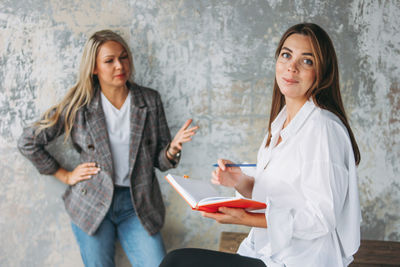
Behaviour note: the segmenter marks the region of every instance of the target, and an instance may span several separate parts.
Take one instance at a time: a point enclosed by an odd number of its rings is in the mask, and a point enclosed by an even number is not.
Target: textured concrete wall
[[[400,68],[400,1],[346,1],[295,1],[253,0],[249,1],[175,0],[99,0],[24,0],[18,1],[0,0],[0,173],[2,189],[0,193],[0,266],[83,266],[60,196],[65,187],[51,176],[41,176],[28,161],[19,154],[16,148],[16,141],[24,125],[34,120],[51,105],[57,102],[75,80],[83,45],[88,35],[97,30],[107,28],[118,31],[126,38],[133,51],[137,71],[136,80],[139,84],[155,88],[161,93],[172,133],[188,118],[192,117],[202,128],[192,143],[185,145],[182,163],[174,172],[209,180],[212,164],[218,157],[227,157],[237,161],[255,162],[257,149],[265,133],[270,104],[274,67],[273,53],[281,35],[290,25],[303,21],[316,22],[328,31],[334,42],[339,57],[342,91],[346,108],[361,150],[362,160],[358,170],[363,215],[362,238],[400,241]],[[187,204],[164,182],[163,173],[158,173],[169,212],[163,234],[168,249],[180,247],[198,247],[217,248],[221,230],[247,231],[245,227],[221,226],[188,209]],[[63,146],[61,139],[49,148],[64,165],[70,168],[77,162],[77,156],[69,144]],[[123,266],[128,266],[125,256],[118,248],[117,261]]]

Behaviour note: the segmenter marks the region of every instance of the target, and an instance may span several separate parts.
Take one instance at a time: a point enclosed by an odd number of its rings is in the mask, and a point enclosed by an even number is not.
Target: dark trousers
[[[266,265],[259,259],[242,256],[238,254],[233,254],[210,250],[201,249],[193,248],[186,248],[182,249],[179,249],[169,252],[164,258],[159,267],[266,267]]]

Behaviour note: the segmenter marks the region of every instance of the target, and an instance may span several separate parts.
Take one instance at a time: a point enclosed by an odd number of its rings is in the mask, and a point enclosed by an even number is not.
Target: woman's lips
[[[125,74],[120,74],[115,76],[116,78],[120,78],[120,79],[125,77]]]
[[[284,78],[282,78],[285,83],[288,84],[294,84],[298,83],[298,81],[294,79],[286,78],[282,77]]]

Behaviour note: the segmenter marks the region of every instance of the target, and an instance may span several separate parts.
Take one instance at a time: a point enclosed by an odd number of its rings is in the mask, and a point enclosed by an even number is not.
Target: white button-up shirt
[[[268,266],[335,267],[347,266],[353,259],[352,255],[357,251],[360,243],[360,227],[361,215],[358,195],[356,167],[351,142],[346,128],[337,116],[326,110],[319,108],[311,100],[306,102],[289,124],[282,130],[286,117],[286,106],[279,114],[271,126],[272,139],[270,145],[266,147],[267,136],[260,147],[257,160],[257,167],[252,195],[253,199],[267,203],[265,214],[268,228],[252,228],[249,235],[241,244],[238,253],[242,255],[259,258]],[[276,146],[280,135],[283,140]]]

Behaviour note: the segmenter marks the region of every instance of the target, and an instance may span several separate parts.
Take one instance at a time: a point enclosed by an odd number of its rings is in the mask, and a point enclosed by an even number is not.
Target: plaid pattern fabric
[[[131,178],[131,193],[135,210],[143,225],[150,234],[155,234],[160,230],[164,222],[165,210],[158,181],[155,175],[155,166],[162,171],[175,167],[179,162],[170,162],[166,156],[166,149],[171,139],[170,133],[159,93],[152,89],[143,87],[134,84],[129,86],[131,94],[129,174]],[[80,162],[95,162],[100,166],[101,171],[88,180],[80,182],[73,186],[69,186],[63,196],[65,207],[73,222],[90,235],[94,234],[105,216],[111,204],[114,187],[114,176],[113,165],[105,118],[100,99],[100,90],[96,89],[95,94],[90,104],[79,110],[71,133],[71,139],[75,148],[80,154]],[[55,125],[42,131],[35,137],[33,126],[25,128],[18,142],[18,147],[22,154],[30,160],[41,174],[54,174],[61,165],[45,149],[46,145],[64,132],[63,117]]]

